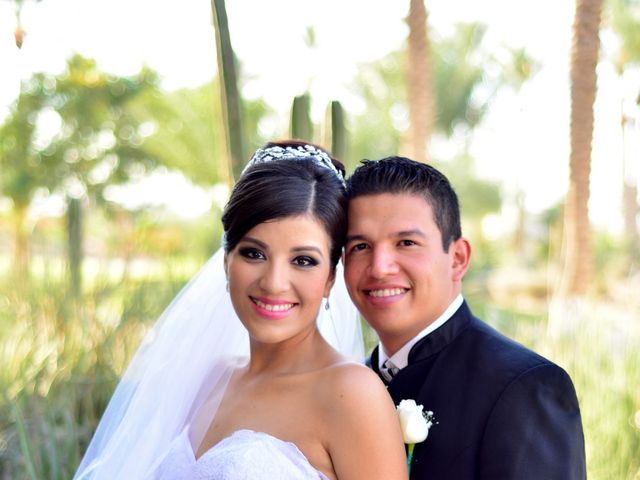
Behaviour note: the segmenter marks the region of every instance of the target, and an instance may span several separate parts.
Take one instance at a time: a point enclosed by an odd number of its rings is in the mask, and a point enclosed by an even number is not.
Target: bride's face
[[[333,283],[330,262],[330,239],[322,224],[311,216],[294,216],[261,223],[251,229],[225,257],[225,269],[227,273],[231,298],[235,310],[253,340],[266,343],[278,343],[307,333],[315,328],[315,319],[323,297],[327,296]]]

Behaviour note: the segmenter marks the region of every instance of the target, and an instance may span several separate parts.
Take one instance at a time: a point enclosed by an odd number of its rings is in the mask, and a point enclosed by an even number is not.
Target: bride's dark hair
[[[345,238],[347,225],[346,212],[347,207],[345,189],[342,179],[329,167],[321,164],[309,154],[309,158],[302,156],[289,160],[274,160],[263,163],[250,164],[243,173],[234,187],[222,216],[222,221],[225,233],[224,248],[227,253],[233,250],[242,237],[255,226],[266,221],[287,217],[307,214],[312,216],[321,222],[331,240],[331,263],[334,268],[340,257]],[[268,143],[263,149],[274,147],[304,147],[311,144],[294,141]],[[344,176],[344,166],[327,154],[338,171]],[[318,150],[323,150],[319,147],[311,145]]]

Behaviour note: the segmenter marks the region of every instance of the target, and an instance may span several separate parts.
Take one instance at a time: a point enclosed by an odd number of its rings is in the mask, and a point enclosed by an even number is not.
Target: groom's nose
[[[382,278],[396,274],[399,270],[399,268],[395,254],[392,249],[386,246],[378,246],[373,248],[372,255],[370,256],[369,275],[375,278]]]

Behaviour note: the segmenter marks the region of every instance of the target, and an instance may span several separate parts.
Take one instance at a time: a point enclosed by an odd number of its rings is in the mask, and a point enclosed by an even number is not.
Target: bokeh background
[[[640,263],[638,177],[640,166],[640,0],[513,1],[431,0],[323,0],[154,1],[150,0],[0,0],[0,479],[70,479],[118,379],[144,333],[178,291],[218,247],[221,238],[220,215],[231,185],[251,152],[266,141],[294,136],[326,146],[352,170],[362,158],[374,159],[397,153],[434,164],[450,176],[461,200],[464,234],[471,239],[474,253],[463,291],[473,310],[495,327],[554,360],[572,375],[583,410],[589,479],[640,479]],[[368,348],[376,343],[375,334],[364,326]]]

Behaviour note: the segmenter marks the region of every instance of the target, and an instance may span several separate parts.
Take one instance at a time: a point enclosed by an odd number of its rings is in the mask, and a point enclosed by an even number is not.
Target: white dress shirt
[[[378,365],[380,372],[384,368],[392,366],[400,370],[408,365],[408,356],[411,349],[416,343],[424,337],[443,325],[448,321],[463,303],[462,293],[458,295],[444,312],[433,322],[420,332],[390,357],[386,353],[382,344],[379,343]],[[384,364],[389,361],[386,366]]]

